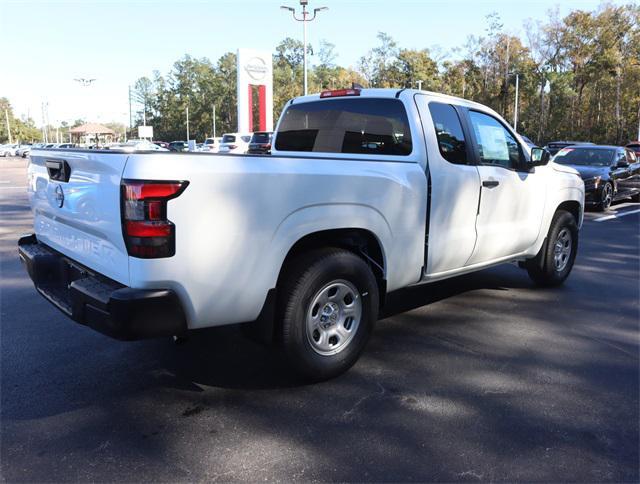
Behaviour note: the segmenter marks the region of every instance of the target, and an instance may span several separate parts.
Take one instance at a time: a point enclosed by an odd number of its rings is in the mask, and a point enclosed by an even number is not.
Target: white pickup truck
[[[424,284],[508,262],[519,262],[539,285],[558,285],[569,275],[575,259],[584,205],[584,185],[576,171],[549,161],[549,153],[539,148],[530,149],[500,116],[483,105],[450,96],[405,89],[346,89],[301,97],[287,103],[274,134],[272,156],[195,153],[123,153],[94,150],[33,150],[28,170],[28,189],[36,233],[19,240],[19,253],[38,291],[75,321],[122,340],[186,334],[187,330],[252,321],[267,339],[281,345],[294,369],[315,380],[332,377],[348,369],[361,354],[388,293],[413,285]]]

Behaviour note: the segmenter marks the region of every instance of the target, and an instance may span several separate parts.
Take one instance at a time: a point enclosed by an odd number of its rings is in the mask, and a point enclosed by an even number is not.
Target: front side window
[[[482,164],[501,166],[510,169],[518,168],[521,164],[522,156],[518,143],[508,130],[496,119],[486,114],[475,111],[469,111],[469,115],[470,119],[478,145],[479,157]]]
[[[429,108],[434,124],[438,141],[439,150],[443,158],[452,163],[459,164],[467,164],[466,146],[463,132],[460,120],[452,105],[433,102],[429,104]]]
[[[292,151],[384,155],[407,156],[412,152],[412,142],[408,119],[403,103],[397,99],[359,98],[357,99],[336,99],[311,102],[291,105],[284,114],[279,126],[276,138],[276,149],[280,151]]]

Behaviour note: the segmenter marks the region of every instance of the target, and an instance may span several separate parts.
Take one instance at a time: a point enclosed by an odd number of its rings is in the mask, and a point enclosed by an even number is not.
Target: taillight
[[[175,226],[167,218],[167,202],[172,199],[178,197],[188,185],[189,181],[153,181],[123,180],[121,187],[121,203],[123,234],[129,255],[138,258],[155,258],[170,257],[175,254]]]

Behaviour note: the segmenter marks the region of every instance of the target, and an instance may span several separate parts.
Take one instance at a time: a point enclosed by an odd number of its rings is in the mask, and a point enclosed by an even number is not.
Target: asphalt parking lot
[[[639,481],[640,205],[618,204],[606,215],[587,213],[575,269],[564,287],[548,290],[534,287],[524,271],[510,265],[408,291],[392,300],[386,318],[380,321],[364,356],[348,374],[323,384],[304,385],[287,375],[276,353],[244,339],[235,327],[202,331],[180,346],[167,339],[120,343],[73,323],[38,296],[17,258],[16,241],[32,227],[25,193],[25,160],[0,159],[0,349],[0,456],[3,481],[192,481],[199,480],[480,481]]]

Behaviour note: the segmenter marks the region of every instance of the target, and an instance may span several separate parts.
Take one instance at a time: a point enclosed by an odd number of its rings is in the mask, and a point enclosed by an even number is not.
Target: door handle
[[[499,181],[493,180],[486,180],[482,182],[482,186],[488,188],[493,188],[499,185]]]

